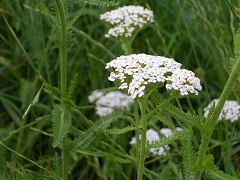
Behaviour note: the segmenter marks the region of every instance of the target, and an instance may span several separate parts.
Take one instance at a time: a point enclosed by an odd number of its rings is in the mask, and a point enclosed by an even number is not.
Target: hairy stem
[[[144,102],[140,100],[138,100],[139,108],[140,106],[141,116],[141,123],[142,127],[141,132],[141,138],[140,153],[139,160],[138,171],[138,175],[137,179],[140,180],[142,180],[143,174],[144,164],[146,152],[146,137],[147,125],[146,110]]]
[[[61,100],[61,104],[64,104],[64,98],[66,95],[66,88],[67,70],[66,66],[67,58],[67,27],[66,16],[64,10],[63,4],[62,4],[61,0],[56,0],[57,7],[60,21],[61,29],[61,44],[59,49],[60,53],[60,62],[61,70],[60,68],[61,78],[61,96],[62,94]],[[68,168],[67,153],[65,145],[65,139],[63,139],[62,144],[62,177],[66,180],[68,179]]]
[[[239,72],[240,66],[240,57],[239,57],[233,69],[225,86],[220,97],[218,102],[210,119],[207,126],[206,133],[203,137],[201,143],[198,155],[197,163],[201,166],[205,158],[207,149],[208,149],[209,141],[216,125],[217,123],[218,118],[221,112],[226,100],[230,93],[236,79]],[[200,180],[201,178],[201,171],[198,171],[196,174],[196,178],[194,179]]]

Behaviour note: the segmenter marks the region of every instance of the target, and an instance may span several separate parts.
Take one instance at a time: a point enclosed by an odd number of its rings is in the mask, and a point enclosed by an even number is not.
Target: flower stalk
[[[66,88],[67,70],[66,66],[67,60],[67,27],[66,16],[64,10],[63,4],[62,4],[61,0],[56,0],[56,3],[59,15],[61,31],[61,42],[59,50],[60,54],[60,63],[61,69],[60,67],[61,79],[61,103],[62,105],[66,102],[64,102],[64,98],[66,95]],[[66,180],[68,179],[68,167],[67,154],[65,142],[65,137],[62,142],[62,177]]]
[[[138,170],[138,174],[137,178],[138,180],[142,180],[143,174],[144,164],[146,152],[146,139],[147,125],[146,110],[144,102],[140,100],[136,101],[138,102],[140,108],[141,114],[141,137],[140,150],[139,161]]]
[[[207,151],[210,139],[217,123],[218,119],[218,118],[229,95],[236,79],[238,75],[240,67],[240,58],[239,56],[234,66],[227,82],[223,90],[218,102],[210,119],[206,127],[209,127],[206,129],[207,133],[203,136],[200,147],[197,162],[197,164],[202,165],[206,155],[206,151]],[[200,180],[201,178],[201,171],[199,170],[200,171],[196,172],[195,178],[196,180]]]

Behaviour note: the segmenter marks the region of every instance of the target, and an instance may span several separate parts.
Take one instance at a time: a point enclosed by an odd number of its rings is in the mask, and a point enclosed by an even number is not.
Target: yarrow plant
[[[142,28],[147,24],[153,22],[153,13],[152,11],[140,6],[135,6],[132,5],[128,6],[124,6],[119,8],[115,10],[110,11],[100,15],[100,20],[109,23],[111,27],[108,32],[105,36],[106,38],[115,37],[121,37],[128,38],[132,36],[137,30]]]
[[[237,121],[240,117],[240,105],[237,101],[231,100],[227,100],[224,105],[220,115],[219,116],[218,121],[225,120],[229,120],[231,122]],[[209,113],[209,111],[212,107],[213,105],[218,103],[218,99],[216,99],[212,101],[208,106],[204,108],[204,117],[207,117]]]
[[[166,82],[166,89],[172,92],[176,92],[178,91],[181,96],[185,96],[191,94],[197,95],[202,89],[199,78],[195,77],[195,74],[191,71],[185,69],[181,69],[181,64],[172,59],[160,56],[156,56],[143,54],[133,54],[128,56],[121,56],[113,60],[106,65],[106,69],[109,69],[111,71],[110,75],[108,79],[120,85],[118,89],[126,89],[128,93],[132,98],[141,97],[145,94],[145,90],[148,85],[153,84],[162,87]]]
[[[182,97],[188,95],[198,95],[202,88],[200,84],[200,79],[196,77],[194,73],[190,71],[185,69],[181,69],[181,64],[172,59],[160,56],[156,56],[143,54],[132,54],[125,56],[121,56],[106,64],[106,68],[111,72],[108,79],[119,85],[119,89],[124,89],[133,99],[137,99],[138,104],[140,108],[141,114],[141,118],[139,122],[137,119],[137,123],[141,129],[140,133],[136,129],[136,136],[141,133],[141,141],[139,153],[138,179],[142,179],[145,156],[147,150],[146,146],[148,139],[148,133],[153,131],[147,132],[147,120],[150,116],[146,114],[146,98],[149,96],[143,96],[153,91],[157,88],[165,85],[166,89],[171,93],[170,97],[165,103],[176,97]],[[152,150],[155,154],[162,154],[164,153],[162,149],[158,149],[159,147],[154,146]],[[161,103],[157,108],[161,107],[161,105],[164,105],[164,102]],[[152,136],[156,139],[157,139],[157,136]],[[154,111],[150,112],[153,113]]]
[[[147,142],[150,144],[154,142],[159,141],[161,140],[159,135],[158,132],[152,129],[148,129],[146,133]],[[151,154],[159,156],[164,155],[166,155],[165,149],[170,150],[170,146],[169,145],[165,145],[164,147],[151,148],[150,151]],[[168,137],[174,134],[173,133],[169,128],[162,128],[161,130],[160,128],[160,132],[163,136]],[[135,145],[137,141],[136,142],[136,137],[133,137],[130,142],[131,145]],[[178,127],[177,126],[176,131],[182,131],[182,128]],[[139,136],[139,139],[141,139],[141,133]]]
[[[135,101],[131,97],[119,91],[112,91],[105,93],[95,90],[90,94],[88,98],[91,103],[95,101],[96,101],[96,114],[102,117],[109,115],[117,111],[118,110],[128,110],[133,103]]]
[[[197,57],[209,57],[207,66],[203,65],[204,61],[199,60],[199,75],[211,72],[206,68],[217,64],[217,73],[209,81],[215,80],[218,76],[223,79],[220,85],[225,86],[214,108],[205,107],[207,120],[202,115],[202,109],[195,110],[201,102],[202,98],[208,97],[210,90],[192,104],[190,100],[180,102],[177,98],[192,95],[198,95],[202,88],[199,80],[192,71],[181,69],[182,65],[172,59],[163,57],[143,54],[132,54],[131,44],[139,31],[151,24],[150,28],[144,30],[142,39],[151,34],[157,33],[156,36],[146,39],[147,46],[137,51],[166,52],[171,51],[172,44],[181,43],[177,45],[176,53],[183,52],[179,57],[186,58],[182,62],[187,62],[194,56],[195,46],[185,55],[183,48],[187,47],[189,43],[183,39],[190,38],[195,43],[194,37],[190,36],[195,30],[184,25],[189,24],[178,20],[173,25],[187,30],[178,29],[170,34],[177,35],[182,33],[183,37],[162,37],[171,27],[165,29],[168,16],[172,11],[179,10],[179,3],[164,4],[165,9],[171,10],[155,24],[157,29],[153,29],[153,11],[139,6],[126,6],[103,14],[99,17],[111,28],[105,36],[121,44],[124,55],[107,64],[106,68],[112,72],[108,78],[131,96],[128,96],[120,91],[108,92],[95,91],[89,97],[89,101],[96,103],[97,114],[102,117],[95,121],[90,114],[85,115],[85,111],[89,106],[84,106],[82,99],[100,77],[98,73],[100,66],[94,66],[95,69],[80,71],[86,64],[82,62],[75,64],[76,57],[82,60],[89,58],[103,62],[99,57],[113,57],[121,52],[120,48],[108,47],[101,43],[101,30],[97,29],[100,24],[95,24],[95,18],[88,18],[88,23],[85,23],[86,18],[80,16],[85,13],[85,4],[94,16],[97,10],[117,4],[116,0],[50,0],[37,3],[29,0],[25,7],[31,11],[21,11],[21,17],[30,17],[23,20],[35,23],[32,29],[21,25],[16,35],[14,31],[16,17],[20,17],[14,11],[10,12],[16,4],[9,1],[4,1],[1,17],[6,23],[1,34],[4,43],[1,47],[1,60],[4,66],[1,70],[3,77],[8,76],[0,95],[1,107],[0,119],[3,120],[0,133],[0,179],[9,179],[13,177],[17,179],[61,179],[68,180],[68,175],[77,179],[111,179],[115,176],[119,179],[135,179],[136,166],[138,180],[147,179],[192,179],[196,180],[207,179],[235,179],[228,174],[239,176],[238,168],[231,168],[236,165],[229,161],[240,152],[237,146],[238,130],[236,124],[231,129],[231,138],[224,136],[220,137],[223,142],[216,141],[211,138],[218,120],[226,119],[232,122],[239,119],[239,104],[225,102],[234,86],[236,80],[240,81],[240,30],[238,30],[234,42],[234,58],[229,59],[229,76],[227,83],[223,77],[226,73],[221,68],[222,56],[232,54],[231,47],[225,43],[221,45],[225,37],[216,38],[214,32],[206,33],[211,37],[201,36],[198,42],[213,42],[207,44],[220,44],[213,55],[207,51]],[[202,6],[195,7],[195,2],[191,1],[193,9],[181,3],[181,10],[177,15],[190,13],[194,20],[208,20],[204,15],[209,11],[202,11]],[[136,138],[131,140],[131,144],[136,143],[136,152],[129,151],[129,141],[124,138],[109,137],[106,133],[116,135],[125,133],[133,130]],[[226,31],[226,37],[232,36],[232,26],[238,23],[232,19],[238,15],[235,11],[235,4],[228,2],[229,7],[221,2],[224,10],[232,9],[221,14],[232,14],[230,32]],[[167,154],[168,161],[161,162],[162,158],[156,157],[151,162],[157,162],[157,166],[144,166],[149,153],[161,156]],[[216,146],[226,147],[227,152],[220,153],[228,158],[217,159],[211,153]],[[26,59],[34,72],[29,71],[28,67],[22,67],[16,74],[14,64],[18,64],[21,58]],[[184,130],[163,128],[156,131],[148,128],[157,127],[159,124],[172,127],[176,124],[183,124]],[[52,140],[52,148],[59,148],[55,150],[38,151],[34,153],[31,149],[35,147],[36,142],[42,142],[38,149],[43,150],[50,147],[48,142]],[[79,50],[71,49],[76,42],[75,34],[87,39],[80,42]],[[175,150],[182,153],[172,153],[173,147],[171,143],[176,140],[180,140],[182,147]],[[77,29],[73,23],[79,20],[78,24],[87,24],[85,28],[93,30],[86,33],[81,29]],[[9,54],[5,51],[13,39],[17,46]],[[157,13],[160,9],[161,0],[160,4],[154,3],[147,4]],[[129,110],[133,103],[133,113],[111,113],[118,111]],[[58,61],[48,61],[46,72],[43,68],[46,60],[44,56]],[[39,28],[44,29],[38,38],[32,39],[31,34],[38,34]],[[238,91],[234,91],[231,97],[239,100]],[[124,119],[132,125],[119,129],[124,123]],[[51,42],[44,40],[49,30]],[[13,64],[8,63],[12,56],[17,57]],[[19,84],[20,88],[11,87],[12,82]],[[160,47],[158,39],[165,39],[171,43],[160,42]],[[168,93],[160,94],[162,86]],[[45,24],[45,18],[49,18],[46,22],[51,22],[50,26]],[[204,25],[210,23],[204,23],[203,29],[212,28]],[[138,48],[142,41],[135,41]],[[108,84],[104,81],[100,86],[104,87]],[[42,93],[47,93],[50,97],[41,96]],[[213,9],[217,4],[213,4],[208,9]],[[78,75],[71,77],[75,70]],[[94,45],[86,46],[86,41]],[[34,63],[34,59],[39,59],[39,63]],[[82,82],[79,86],[78,74]],[[77,97],[81,97],[81,101],[76,102]],[[225,175],[220,169],[227,170]],[[106,130],[110,125],[114,129]],[[39,8],[39,15],[34,10]],[[23,4],[17,0],[19,7]],[[218,161],[219,169],[214,163]],[[230,134],[226,127],[226,135]],[[182,158],[174,158],[181,154]],[[131,3],[139,4],[138,0]],[[215,8],[220,13],[222,9]],[[208,89],[206,80],[204,86]],[[176,104],[170,102],[176,99]],[[82,166],[86,161],[88,166]],[[20,70],[27,69],[26,73]],[[213,53],[215,48],[210,48]],[[24,39],[25,44],[20,43]],[[73,51],[78,52],[70,55]],[[80,8],[74,6],[78,4]],[[57,46],[52,47],[53,43]]]

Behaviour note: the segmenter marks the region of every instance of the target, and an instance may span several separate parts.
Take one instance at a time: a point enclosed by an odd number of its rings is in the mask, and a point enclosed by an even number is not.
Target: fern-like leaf
[[[60,29],[59,23],[57,19],[55,18],[56,12],[56,6],[55,4],[51,4],[50,8],[50,12],[44,3],[42,1],[40,4],[40,8],[41,12],[45,15],[51,20],[52,24],[56,29]]]
[[[54,107],[53,114],[53,141],[52,146],[55,147],[59,145],[63,139],[67,134],[70,126],[71,124],[71,112],[67,105],[57,105]]]
[[[188,112],[188,113],[183,112],[182,110],[172,104],[168,102],[167,104],[166,102],[162,108],[162,109],[171,116],[178,120],[180,120],[187,125],[191,125],[195,127],[200,130],[202,129],[202,127],[198,120],[200,120],[198,116],[192,115],[192,114]],[[155,104],[157,106],[166,100],[161,94],[156,91],[150,95],[150,97]]]
[[[77,21],[82,14],[82,11],[79,10],[76,14],[77,15],[73,15],[75,16],[68,22],[67,26],[67,30],[70,30],[73,26],[76,21]]]
[[[237,61],[237,60],[239,57],[240,56],[234,58],[230,58],[229,63],[230,70],[232,70],[234,66]],[[240,83],[240,70],[237,77],[237,79]]]
[[[191,127],[189,127],[187,133],[185,135],[184,139],[182,140],[181,141],[182,146],[181,151],[183,159],[184,175],[186,180],[190,180],[194,179],[194,173],[193,168],[192,168],[196,161],[196,157],[193,149],[192,142],[193,131]]]
[[[155,141],[150,144],[149,145],[148,143],[146,148],[148,152],[151,148],[156,148],[167,145],[168,144],[174,141],[182,138],[186,133],[186,131],[184,130],[182,131],[177,132],[172,135],[171,136],[162,138],[160,141]]]
[[[205,170],[205,172],[206,176],[212,179],[213,180],[240,180],[236,177],[231,176],[227,174],[226,174],[223,172],[219,170],[216,170],[209,169]]]
[[[132,125],[130,126],[128,126],[122,129],[109,129],[105,130],[106,133],[111,134],[117,134],[117,135],[126,133],[127,132],[132,131],[137,129],[137,127],[135,127]]]
[[[235,55],[236,55],[240,54],[240,29],[238,29],[235,36],[234,43],[234,49]]]
[[[54,170],[54,173],[60,177],[62,176],[61,169],[62,167],[61,162],[61,158],[56,151],[52,159],[52,166]]]
[[[60,46],[62,42],[61,37],[61,23],[63,22],[59,21],[62,19],[59,16],[58,10],[57,6],[55,2],[52,2],[50,6],[50,10],[48,10],[48,9],[44,3],[41,3],[41,4],[40,8],[42,13],[48,17],[50,19],[53,30],[53,35],[52,33],[49,37],[52,42],[54,42],[55,46],[58,47]],[[75,37],[74,37],[72,29],[71,29],[73,24],[80,16],[80,12],[78,13],[77,14],[71,22],[69,19],[69,8],[68,3],[70,3],[66,0],[63,0],[61,1],[65,17],[64,21],[66,22],[67,44],[70,46],[72,46],[76,44],[77,42]]]
[[[87,5],[94,6],[103,7],[114,6],[118,5],[118,2],[115,0],[69,0],[75,3],[78,3],[80,5]]]
[[[78,138],[74,140],[74,145],[75,145],[74,149],[83,150],[84,150],[89,147],[89,146],[94,140],[98,138],[101,133],[103,133],[106,128],[113,122],[121,117],[121,114],[119,113],[117,114],[113,114],[106,117],[101,118],[93,124],[90,128],[86,130],[84,134],[83,134]]]
[[[213,155],[209,155],[211,154],[207,155],[204,161],[202,167],[203,165],[202,170],[203,168],[205,175],[206,173],[206,176],[214,180],[237,180],[239,179],[230,175],[226,174],[220,170],[219,169],[218,167],[214,165],[214,160]]]
[[[72,78],[69,85],[67,95],[70,99],[74,93],[74,91],[76,87],[78,79],[78,74],[75,74]]]

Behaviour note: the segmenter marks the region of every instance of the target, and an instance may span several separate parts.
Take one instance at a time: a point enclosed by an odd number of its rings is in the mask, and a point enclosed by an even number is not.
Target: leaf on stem
[[[55,147],[59,145],[62,141],[65,136],[67,135],[69,128],[71,124],[71,114],[70,110],[67,105],[57,105],[54,107],[53,114],[53,141],[52,146]]]
[[[78,80],[78,74],[75,74],[72,78],[69,85],[67,95],[70,99],[74,93]]]
[[[147,151],[145,152],[147,152],[152,148],[156,148],[167,145],[168,144],[174,141],[182,138],[186,133],[186,131],[185,130],[177,132],[172,135],[171,136],[162,138],[160,141],[155,141],[150,144],[147,144],[147,148],[146,146]]]
[[[95,122],[92,126],[85,131],[85,133],[80,135],[78,139],[77,137],[74,141],[74,143],[75,147],[73,147],[74,149],[83,150],[88,148],[93,141],[97,139],[110,124],[121,117],[121,113],[115,113],[117,114],[113,114],[106,117],[101,118]]]
[[[130,131],[137,130],[137,127],[135,127],[132,125],[130,126],[128,126],[122,129],[109,129],[105,130],[106,133],[111,134],[115,134],[120,135],[118,134],[123,134]]]
[[[192,142],[193,132],[192,127],[189,127],[186,134],[184,135],[184,139],[182,140],[181,141],[182,146],[181,151],[183,159],[183,161],[184,175],[186,180],[190,180],[194,179],[194,174],[193,167],[194,163],[195,165],[196,159],[195,153],[193,149]]]
[[[87,5],[94,6],[103,7],[114,6],[119,5],[117,4],[119,3],[114,0],[109,1],[111,0],[70,0],[73,1],[75,3],[77,3]]]
[[[203,168],[204,172],[206,175],[208,177],[214,180],[238,180],[238,178],[232,176],[224,173],[223,171],[219,170],[219,168],[215,165],[214,164],[214,159],[213,155],[208,154],[205,159],[203,163]]]

